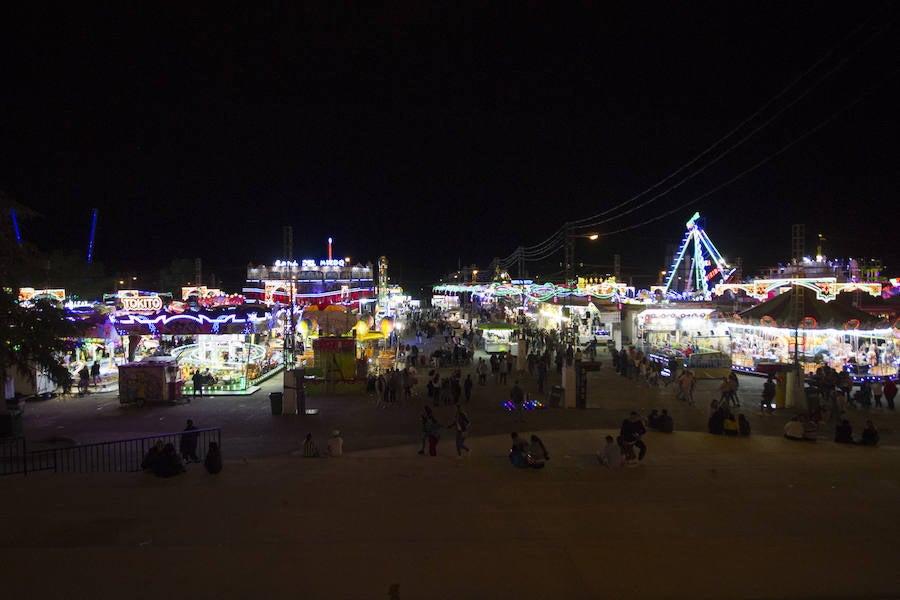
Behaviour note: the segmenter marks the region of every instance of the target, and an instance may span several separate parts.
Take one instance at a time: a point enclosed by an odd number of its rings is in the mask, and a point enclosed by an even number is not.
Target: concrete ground
[[[4,586],[12,598],[245,598],[249,597],[368,598],[397,598],[601,598],[900,598],[900,572],[895,568],[900,521],[893,516],[900,497],[900,461],[893,414],[861,411],[849,414],[857,432],[872,413],[886,442],[878,449],[835,445],[824,430],[818,444],[790,442],[779,436],[789,414],[763,415],[747,407],[755,435],[742,440],[705,434],[705,396],[715,394],[715,382],[702,382],[695,408],[674,399],[674,389],[651,388],[602,370],[592,382],[588,410],[554,409],[511,416],[499,406],[509,387],[478,387],[469,408],[473,423],[472,456],[457,460],[450,431],[441,439],[438,458],[418,456],[420,400],[382,409],[367,397],[310,398],[317,416],[271,416],[267,396],[273,383],[251,397],[205,398],[180,406],[120,407],[113,395],[96,394],[76,400],[28,403],[25,415],[26,434],[32,447],[51,445],[54,435],[82,443],[181,430],[187,417],[201,426],[222,426],[225,468],[219,476],[208,476],[199,465],[189,465],[187,474],[166,481],[142,474],[35,474],[0,478],[7,511],[0,537],[0,564],[4,565]],[[677,421],[675,434],[647,434],[648,454],[642,466],[608,471],[593,458],[605,434],[614,432],[629,409],[668,408]],[[506,459],[510,430],[541,434],[552,457],[544,470],[515,470]],[[291,456],[308,430],[323,443],[329,429],[342,429],[348,453],[340,459],[305,459]],[[759,380],[741,377],[746,403],[758,396]],[[439,418],[449,424],[453,409],[440,406]],[[524,377],[525,388],[534,391],[535,381]]]

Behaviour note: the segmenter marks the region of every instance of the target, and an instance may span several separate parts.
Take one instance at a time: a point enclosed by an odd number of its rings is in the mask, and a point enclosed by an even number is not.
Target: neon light
[[[692,230],[695,226],[695,222],[700,218],[700,216],[699,212],[695,212],[691,217],[686,223],[686,227],[688,230]]]
[[[206,315],[188,315],[184,314],[170,315],[147,316],[138,314],[130,314],[120,317],[113,315],[108,316],[110,323],[116,323],[123,326],[136,325],[152,326],[156,327],[165,326],[180,320],[193,322],[199,325],[207,323],[216,328],[222,325],[230,323],[237,324],[244,324],[262,321],[267,319],[269,313],[263,316],[250,316],[243,318],[235,314],[222,315],[212,318]]]
[[[20,232],[17,220],[14,209],[11,209],[12,222],[14,227],[14,230],[17,242],[20,247],[22,245]]]
[[[91,232],[90,236],[88,254],[87,259],[87,263],[91,265],[92,259],[93,250],[96,228],[97,218],[97,214],[98,210],[95,208],[93,210]]]

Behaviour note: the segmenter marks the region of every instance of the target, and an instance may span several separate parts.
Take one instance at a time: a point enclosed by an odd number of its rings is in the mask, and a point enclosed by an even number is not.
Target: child
[[[607,435],[605,439],[606,444],[602,450],[598,453],[598,458],[601,464],[610,468],[617,468],[621,467],[623,462],[621,450],[619,446],[611,435]]]

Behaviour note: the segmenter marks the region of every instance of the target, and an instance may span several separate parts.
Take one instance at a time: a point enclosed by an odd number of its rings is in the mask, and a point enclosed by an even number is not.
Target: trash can
[[[271,406],[271,410],[273,415],[281,415],[283,410],[283,392],[271,392],[269,396]]]
[[[559,408],[561,403],[564,391],[561,386],[552,386],[550,394],[549,402],[550,408]]]
[[[16,409],[10,409],[6,414],[0,415],[0,438],[14,437],[22,435],[23,428],[22,424],[23,420],[22,417],[23,411]]]

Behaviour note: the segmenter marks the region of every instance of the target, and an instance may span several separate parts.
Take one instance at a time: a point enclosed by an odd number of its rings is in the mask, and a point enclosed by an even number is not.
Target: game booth
[[[663,377],[673,375],[675,370],[682,368],[691,370],[698,379],[718,379],[730,375],[732,364],[730,353],[731,347],[728,324],[714,308],[680,307],[646,309],[635,314],[633,324],[638,346],[651,361],[661,364]]]

